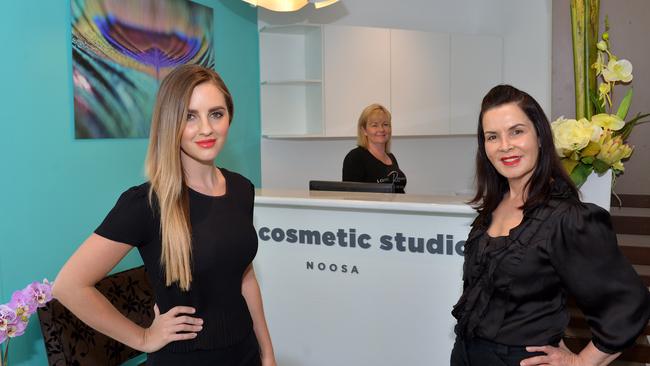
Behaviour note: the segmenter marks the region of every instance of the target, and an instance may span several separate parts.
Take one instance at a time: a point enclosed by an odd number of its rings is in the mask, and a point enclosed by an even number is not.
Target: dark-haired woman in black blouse
[[[648,291],[618,248],[608,212],[594,205],[579,202],[577,190],[563,169],[555,152],[549,123],[540,106],[530,95],[511,86],[501,85],[492,89],[483,100],[478,126],[477,177],[477,194],[471,202],[477,205],[478,217],[474,222],[466,244],[462,295],[452,312],[458,321],[455,329],[457,337],[451,357],[451,365],[491,366],[496,365],[607,365],[618,356],[619,352],[632,344],[645,326],[650,316],[650,299]],[[566,303],[568,295],[572,295],[587,318],[593,335],[592,341],[578,354],[570,353],[561,340],[569,319]]]

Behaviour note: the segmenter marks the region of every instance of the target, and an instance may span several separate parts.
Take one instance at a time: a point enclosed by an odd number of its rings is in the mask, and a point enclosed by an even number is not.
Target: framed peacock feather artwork
[[[159,83],[174,67],[184,64],[200,64],[214,69],[215,59],[213,48],[213,9],[187,0],[71,0],[72,46],[72,72],[74,96],[74,127],[76,139],[120,138],[143,138],[148,136],[152,109]]]

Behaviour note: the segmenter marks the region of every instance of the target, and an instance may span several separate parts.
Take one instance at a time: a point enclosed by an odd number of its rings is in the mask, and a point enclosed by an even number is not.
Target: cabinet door
[[[393,127],[393,135],[422,135],[449,134],[449,70],[450,56],[449,49],[450,45],[449,34],[433,33],[417,31],[391,29],[391,99]]]
[[[502,71],[503,43],[501,38],[492,36],[474,35],[451,35],[451,86],[450,90],[451,106],[451,134],[476,134],[478,117],[483,96],[493,87],[503,82]]]
[[[330,136],[356,136],[356,127],[359,115],[366,106],[373,103],[379,103],[390,109],[390,74],[389,30],[377,28],[334,26],[324,26],[323,37],[324,77],[323,81],[324,95],[325,135]]]

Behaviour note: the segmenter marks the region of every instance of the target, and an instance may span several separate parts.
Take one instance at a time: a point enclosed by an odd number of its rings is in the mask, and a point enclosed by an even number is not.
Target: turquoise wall
[[[4,1],[0,2],[0,152],[0,303],[8,302],[12,292],[35,280],[46,278],[53,280],[63,263],[100,222],[123,190],[143,181],[143,165],[147,139],[74,140],[71,70],[70,2],[58,1]],[[256,10],[239,0],[202,0],[197,2],[214,8],[216,66],[233,94],[236,111],[228,143],[218,160],[220,165],[242,173],[259,186],[260,180],[260,124],[258,34]],[[43,365],[47,363],[37,318],[33,316],[26,334],[12,341],[10,359],[12,366]],[[141,263],[134,250],[120,265],[120,270]]]

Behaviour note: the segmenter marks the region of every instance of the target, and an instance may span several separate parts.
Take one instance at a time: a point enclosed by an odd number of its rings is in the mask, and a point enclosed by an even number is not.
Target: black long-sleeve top
[[[230,346],[244,339],[252,331],[252,321],[248,308],[241,292],[241,285],[243,273],[256,255],[258,244],[256,232],[253,226],[253,211],[254,189],[250,181],[236,173],[220,168],[226,182],[226,193],[221,196],[208,196],[189,189],[189,203],[192,243],[192,283],[189,291],[182,291],[177,284],[167,287],[165,283],[164,270],[160,264],[161,252],[160,215],[156,201],[152,209],[148,199],[149,183],[130,188],[123,193],[95,233],[103,237],[137,247],[141,256],[154,291],[155,301],[162,314],[176,306],[190,306],[196,309],[194,316],[204,319],[203,328],[194,339],[172,342],[159,351],[186,352],[199,349],[212,349]]]
[[[650,316],[650,297],[648,291],[632,267],[619,250],[608,212],[597,206],[580,202],[557,183],[548,205],[524,213],[523,221],[509,232],[508,236],[490,238],[487,233],[491,218],[484,220],[479,216],[475,222],[465,245],[464,290],[452,313],[458,319],[456,334],[462,337],[478,337],[509,345],[535,345],[558,344],[570,319],[566,304],[568,294],[573,295],[584,314],[592,331],[594,346],[606,353],[616,353],[631,345],[646,325]]]
[[[405,193],[404,189],[407,183],[406,176],[400,168],[396,159],[392,153],[388,154],[393,164],[387,165],[373,156],[366,148],[359,146],[348,153],[344,159],[342,171],[342,181],[376,183],[393,183],[396,193]]]

